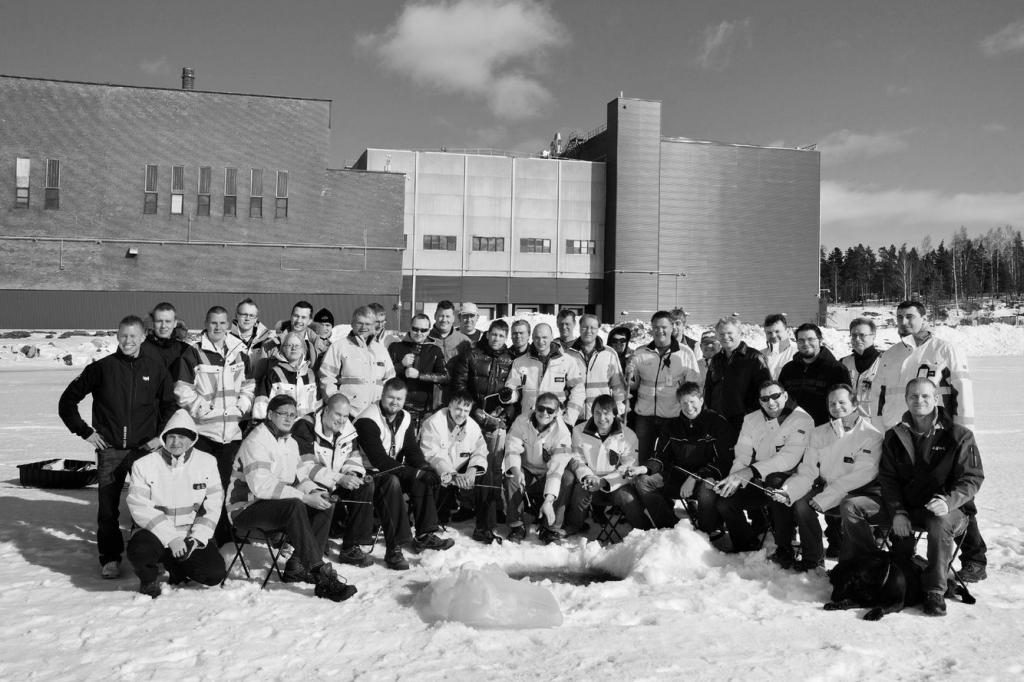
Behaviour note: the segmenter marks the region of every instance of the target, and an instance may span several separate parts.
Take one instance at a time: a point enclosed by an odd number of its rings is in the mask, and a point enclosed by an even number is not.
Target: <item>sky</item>
[[[605,104],[618,95],[662,101],[662,132],[665,136],[782,146],[816,145],[821,154],[821,242],[829,248],[862,242],[868,246],[948,240],[961,225],[973,236],[1005,224],[1024,229],[1024,5],[1016,0],[967,3],[956,0],[845,1],[835,0],[636,0],[422,0],[417,2],[333,0],[238,0],[158,2],[147,0],[0,0],[0,74],[177,89],[182,66],[196,69],[196,89],[332,99],[331,167],[352,163],[365,148],[487,148],[534,152],[546,147],[556,132],[585,131],[605,123]]]

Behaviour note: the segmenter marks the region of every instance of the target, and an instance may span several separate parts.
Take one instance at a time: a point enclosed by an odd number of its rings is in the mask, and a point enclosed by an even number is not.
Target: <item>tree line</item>
[[[837,247],[829,251],[824,244],[820,249],[820,283],[823,298],[835,303],[852,303],[870,300],[892,301],[918,298],[933,302],[957,302],[962,304],[976,298],[998,296],[1019,297],[1024,289],[1024,243],[1021,231],[1007,225],[991,229],[984,235],[971,238],[963,226],[954,234],[948,245],[943,239],[936,248],[927,236],[919,246],[891,245],[874,250],[862,244],[847,248],[845,252]]]

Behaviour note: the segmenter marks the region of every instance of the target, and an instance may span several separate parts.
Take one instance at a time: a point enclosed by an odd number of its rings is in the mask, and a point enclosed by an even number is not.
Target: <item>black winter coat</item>
[[[824,350],[810,363],[806,363],[798,356],[784,365],[779,376],[779,381],[786,390],[791,398],[813,418],[816,427],[831,420],[827,405],[827,392],[830,387],[842,383],[849,384],[851,380],[849,373],[845,366],[835,360],[831,353],[825,355]]]

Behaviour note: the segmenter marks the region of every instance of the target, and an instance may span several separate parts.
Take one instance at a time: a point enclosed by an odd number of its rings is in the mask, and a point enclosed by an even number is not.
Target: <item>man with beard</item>
[[[796,332],[797,355],[783,367],[778,379],[791,398],[813,418],[816,426],[829,422],[829,414],[826,402],[827,391],[831,386],[850,383],[849,373],[829,352],[826,356],[821,343],[822,333],[819,327],[808,322],[799,326]]]

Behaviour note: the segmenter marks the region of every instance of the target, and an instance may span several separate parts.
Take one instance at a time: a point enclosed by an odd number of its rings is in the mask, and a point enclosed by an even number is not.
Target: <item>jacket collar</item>
[[[608,434],[603,437],[600,434],[592,417],[584,424],[583,432],[587,435],[601,439],[604,439],[622,432],[621,422],[617,419],[613,420],[613,424]]]
[[[678,340],[674,337],[670,337],[669,352],[670,354],[679,351],[681,347]],[[646,347],[651,350],[655,352],[659,352],[657,347],[653,339]]]
[[[224,339],[224,345],[225,351],[224,355],[225,359],[234,356],[244,348],[244,343],[237,337],[227,333]],[[207,335],[206,331],[202,331],[199,341],[199,346],[201,350],[212,352],[220,354],[220,352],[214,345]]]

